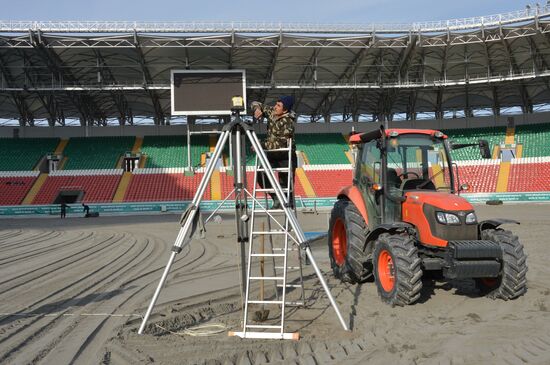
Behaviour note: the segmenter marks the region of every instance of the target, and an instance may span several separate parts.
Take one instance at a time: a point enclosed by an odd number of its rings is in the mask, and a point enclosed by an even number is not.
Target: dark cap
[[[294,104],[294,98],[291,96],[282,96],[277,100],[281,102],[286,110],[289,111],[291,110]]]

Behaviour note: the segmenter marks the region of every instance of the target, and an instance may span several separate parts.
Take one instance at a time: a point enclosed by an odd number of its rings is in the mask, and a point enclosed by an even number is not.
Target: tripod
[[[282,204],[282,208],[290,226],[296,235],[296,241],[300,248],[304,250],[332,306],[335,311],[344,330],[349,330],[329,289],[316,263],[304,234],[277,179],[265,153],[252,127],[242,121],[238,112],[234,112],[235,119],[223,128],[212,157],[208,163],[204,174],[192,201],[183,214],[180,221],[182,226],[174,243],[170,257],[138,331],[141,335],[163,287],[176,256],[190,240],[199,223],[200,217],[199,205],[215,168],[216,162],[220,157],[226,143],[231,137],[233,152],[233,168],[235,179],[235,203],[237,227],[237,238],[241,246],[241,279],[244,291],[248,290],[245,270],[246,264],[244,245],[249,239],[248,224],[249,216],[247,202],[247,195],[253,197],[246,189],[246,159],[244,137],[246,136],[254,150],[267,178],[271,184],[277,197]]]

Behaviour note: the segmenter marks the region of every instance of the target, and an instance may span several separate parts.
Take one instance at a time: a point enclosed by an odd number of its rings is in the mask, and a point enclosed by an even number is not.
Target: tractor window
[[[363,152],[361,158],[361,174],[366,177],[371,182],[376,183],[380,183],[380,168],[381,156],[379,148],[377,146],[377,141],[372,141],[363,145]]]
[[[426,135],[405,134],[388,140],[387,154],[388,168],[395,170],[397,174],[402,180],[401,190],[419,189],[438,190],[440,189],[448,190],[450,181],[447,155],[444,147],[443,140]]]

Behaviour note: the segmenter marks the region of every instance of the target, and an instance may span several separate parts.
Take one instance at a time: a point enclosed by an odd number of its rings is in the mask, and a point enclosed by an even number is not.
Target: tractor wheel
[[[412,238],[405,234],[393,234],[385,233],[380,235],[376,241],[373,258],[375,279],[379,294],[383,301],[393,306],[397,305],[402,306],[415,303],[419,298],[422,285],[422,278],[421,261],[418,255],[417,249]]]
[[[516,298],[524,294],[527,290],[527,285],[526,274],[528,269],[526,262],[527,257],[523,250],[523,246],[512,232],[500,229],[488,229],[481,232],[482,239],[499,243],[503,250],[503,261],[502,272],[500,276],[496,278],[485,278],[475,279],[476,285],[482,294],[490,298],[507,300]]]
[[[363,268],[366,260],[363,250],[368,229],[364,220],[358,210],[352,202],[343,199],[337,201],[331,212],[330,225],[328,239],[328,247],[330,260],[334,275],[344,281],[352,283],[362,282],[367,279],[370,274]]]

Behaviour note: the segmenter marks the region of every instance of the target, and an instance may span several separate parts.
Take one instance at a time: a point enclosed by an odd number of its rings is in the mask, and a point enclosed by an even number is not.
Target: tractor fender
[[[347,199],[351,201],[356,207],[360,213],[364,220],[367,226],[369,225],[369,221],[365,202],[364,201],[363,196],[360,190],[355,186],[349,186],[340,190],[337,196],[338,199]]]
[[[478,223],[478,229],[480,234],[483,230],[489,229],[493,229],[498,227],[503,224],[520,224],[520,222],[515,220],[500,218],[496,218],[494,219],[490,219],[482,221]]]
[[[400,230],[404,230],[410,232],[415,232],[415,227],[411,224],[404,222],[394,222],[392,223],[382,224],[378,226],[373,230],[368,233],[366,238],[365,245],[363,248],[363,251],[366,252],[367,246],[373,242],[383,233],[390,232],[394,232]]]

